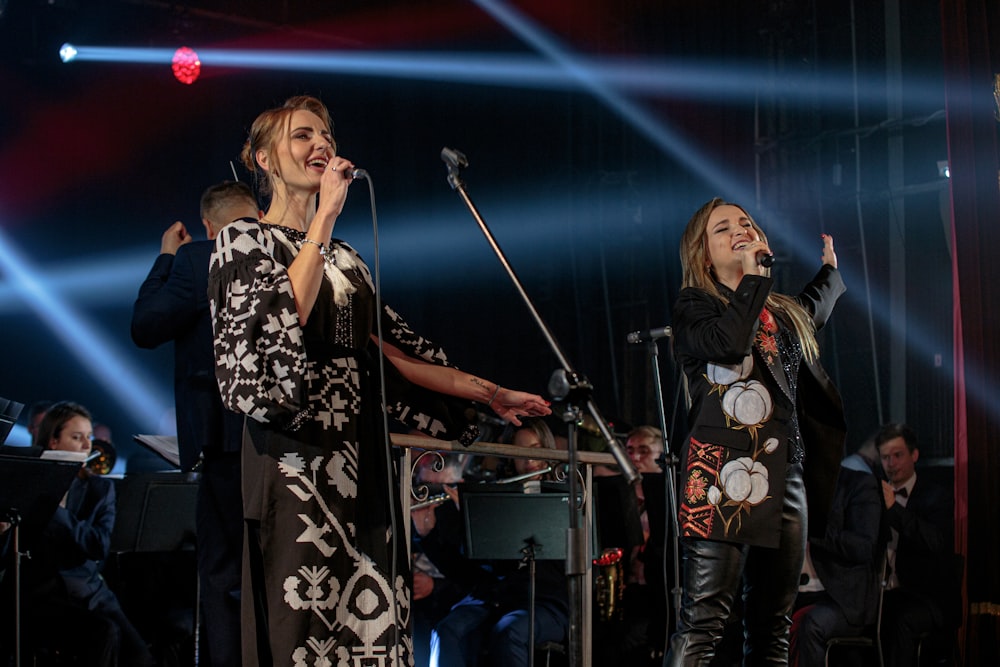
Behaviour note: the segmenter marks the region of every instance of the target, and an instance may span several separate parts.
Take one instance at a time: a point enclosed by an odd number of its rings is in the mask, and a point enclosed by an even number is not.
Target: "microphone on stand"
[[[627,334],[627,343],[634,344],[655,341],[661,338],[672,336],[672,330],[670,326],[657,328],[646,331],[638,331]]]
[[[756,257],[757,264],[761,267],[768,268],[772,267],[775,261],[774,255],[766,252],[759,252]]]
[[[463,168],[468,166],[468,161],[465,155],[461,152],[457,150],[444,147],[441,151],[441,159],[451,168]]]

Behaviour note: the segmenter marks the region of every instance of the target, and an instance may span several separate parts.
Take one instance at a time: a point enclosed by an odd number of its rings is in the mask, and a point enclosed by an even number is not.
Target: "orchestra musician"
[[[470,591],[434,628],[431,645],[432,665],[453,666],[484,664],[511,667],[528,664],[531,604],[529,570],[513,560],[484,563],[467,560],[462,555],[459,509],[454,503],[445,503],[436,514],[436,521],[430,528],[418,527],[421,547],[435,565],[447,576]],[[559,560],[541,560],[536,563],[534,607],[534,639],[536,643],[564,641],[568,628],[567,587],[563,562]],[[555,450],[555,441],[551,431],[542,419],[524,419],[522,426],[514,429],[509,442],[520,447]],[[552,476],[553,465],[544,459],[514,458],[514,479],[533,486]]]
[[[145,641],[126,616],[115,594],[101,575],[102,566],[109,553],[116,512],[115,488],[110,480],[95,474],[87,467],[82,468],[43,530],[31,540],[30,549],[32,556],[26,563],[21,584],[23,605],[22,614],[26,645],[65,656],[75,656],[83,664],[99,667],[122,665],[141,667],[153,664],[153,657]],[[90,454],[93,428],[89,410],[76,403],[64,401],[52,404],[39,424],[36,442],[47,449]]]
[[[430,660],[431,631],[434,625],[447,615],[453,605],[463,598],[467,591],[453,578],[447,577],[421,549],[421,538],[438,525],[438,515],[443,526],[451,522],[450,527],[441,531],[457,532],[456,513],[458,499],[456,485],[463,482],[463,471],[467,458],[461,455],[442,455],[435,452],[427,452],[417,458],[415,465],[415,487],[423,492],[422,501],[411,506],[413,541],[413,643],[414,667],[428,667]]]

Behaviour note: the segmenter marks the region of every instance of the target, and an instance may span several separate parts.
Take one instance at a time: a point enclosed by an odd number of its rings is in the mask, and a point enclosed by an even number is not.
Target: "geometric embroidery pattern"
[[[225,293],[215,290],[211,301],[217,374],[225,405],[261,423],[287,428],[309,421],[318,427],[323,439],[311,448],[289,451],[268,466],[284,484],[273,488],[284,508],[302,507],[284,515],[283,531],[294,536],[293,543],[281,552],[289,562],[280,569],[281,605],[296,617],[309,616],[308,636],[295,640],[289,655],[275,656],[276,662],[304,667],[386,667],[412,664],[412,639],[406,629],[410,619],[410,595],[405,576],[390,577],[370,556],[357,548],[355,513],[371,510],[359,506],[359,444],[357,438],[362,408],[362,379],[356,358],[350,355],[313,359],[308,355],[303,328],[299,323],[287,271],[275,258],[290,253],[260,224],[232,223],[218,236],[211,269]],[[413,332],[395,310],[383,305],[382,320],[385,337],[407,353],[435,364],[448,365],[444,352]],[[395,417],[405,412],[410,422],[444,433],[444,425],[400,402],[394,406]],[[339,251],[355,258],[359,289],[372,286],[368,268],[348,245],[332,241]],[[351,312],[351,316],[369,318],[369,314]],[[354,308],[354,298],[341,308]]]
[[[719,445],[705,444],[690,437],[687,468],[685,472],[685,483],[681,496],[680,516],[681,534],[694,537],[707,538],[711,535],[715,508],[707,499],[707,492],[710,485],[714,484],[724,461],[725,448]]]

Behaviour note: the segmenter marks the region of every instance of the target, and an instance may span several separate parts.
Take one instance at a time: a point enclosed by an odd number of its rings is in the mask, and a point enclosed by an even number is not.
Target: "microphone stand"
[[[501,264],[504,268],[560,364],[550,379],[549,390],[555,400],[564,402],[563,420],[567,423],[568,437],[570,520],[567,536],[566,574],[568,583],[569,613],[568,649],[569,667],[578,667],[583,659],[581,625],[582,617],[582,579],[588,570],[587,528],[581,522],[577,486],[577,425],[581,419],[581,407],[585,407],[594,419],[610,451],[629,486],[637,483],[641,477],[598,409],[592,398],[592,386],[586,378],[574,370],[549,328],[541,317],[494,237],[469,196],[460,175],[460,169],[469,166],[465,154],[446,147],[441,150],[441,157],[447,166],[449,186],[456,190],[473,216]],[[528,646],[529,652],[533,652],[534,646]]]
[[[653,382],[660,427],[663,438],[663,452],[656,462],[664,472],[664,489],[667,518],[673,558],[673,585],[669,590],[674,623],[679,616],[682,590],[679,569],[679,529],[676,490],[676,470],[680,460],[673,454],[669,445],[666,423],[666,418],[659,365],[658,345],[655,339],[647,341],[647,348],[653,376]],[[665,330],[668,336],[672,335],[668,326]]]

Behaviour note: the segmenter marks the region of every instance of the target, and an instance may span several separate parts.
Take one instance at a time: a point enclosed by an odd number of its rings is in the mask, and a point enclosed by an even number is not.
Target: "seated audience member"
[[[64,655],[76,656],[79,664],[97,667],[124,665],[142,667],[154,662],[145,642],[126,617],[114,593],[107,585],[100,572],[109,551],[115,516],[115,491],[112,482],[81,466],[80,471],[44,529],[27,544],[32,556],[22,564],[22,629],[26,647],[42,648]],[[47,449],[89,453],[93,426],[89,412],[79,404],[59,401],[50,407],[39,425],[36,442]]]
[[[909,667],[916,664],[916,649],[919,637],[924,632],[942,631],[954,624],[954,602],[958,594],[958,584],[953,576],[953,500],[951,494],[928,478],[917,474],[915,467],[919,457],[916,435],[909,426],[894,423],[882,426],[875,439],[887,479],[882,485],[887,521],[891,529],[888,556],[890,574],[883,609],[882,634],[885,663],[888,667]]]
[[[464,597],[466,591],[455,581],[446,577],[422,550],[421,541],[432,530],[438,528],[439,534],[448,533],[450,542],[455,545],[459,544],[460,524],[458,520],[456,484],[463,482],[464,457],[457,455],[444,455],[443,462],[434,454],[426,454],[418,463],[414,488],[424,487],[428,493],[428,505],[411,510],[413,537],[413,650],[415,667],[428,667],[430,659],[431,631],[436,623],[448,614],[452,606]]]
[[[799,667],[820,667],[825,664],[826,642],[833,636],[859,636],[876,620],[887,529],[884,525],[881,485],[872,466],[876,465],[874,444],[870,442],[842,462],[825,534],[822,538],[813,538],[808,542],[803,577],[805,581],[797,598],[791,633],[790,663]]]
[[[432,637],[432,664],[441,667],[457,667],[484,664],[480,659],[481,654],[488,665],[515,667],[529,664],[529,611],[530,589],[529,568],[514,560],[482,563],[465,560],[455,543],[450,544],[438,525],[420,541],[424,552],[445,575],[471,591],[436,625]],[[540,560],[536,562],[534,621],[534,640],[536,644],[564,640],[568,627],[568,604],[564,562],[560,560]],[[512,444],[522,447],[555,449],[553,434],[541,419],[525,419],[523,426],[513,431]],[[543,459],[514,459],[514,473],[518,476],[540,473],[527,482],[542,478],[549,463]]]

